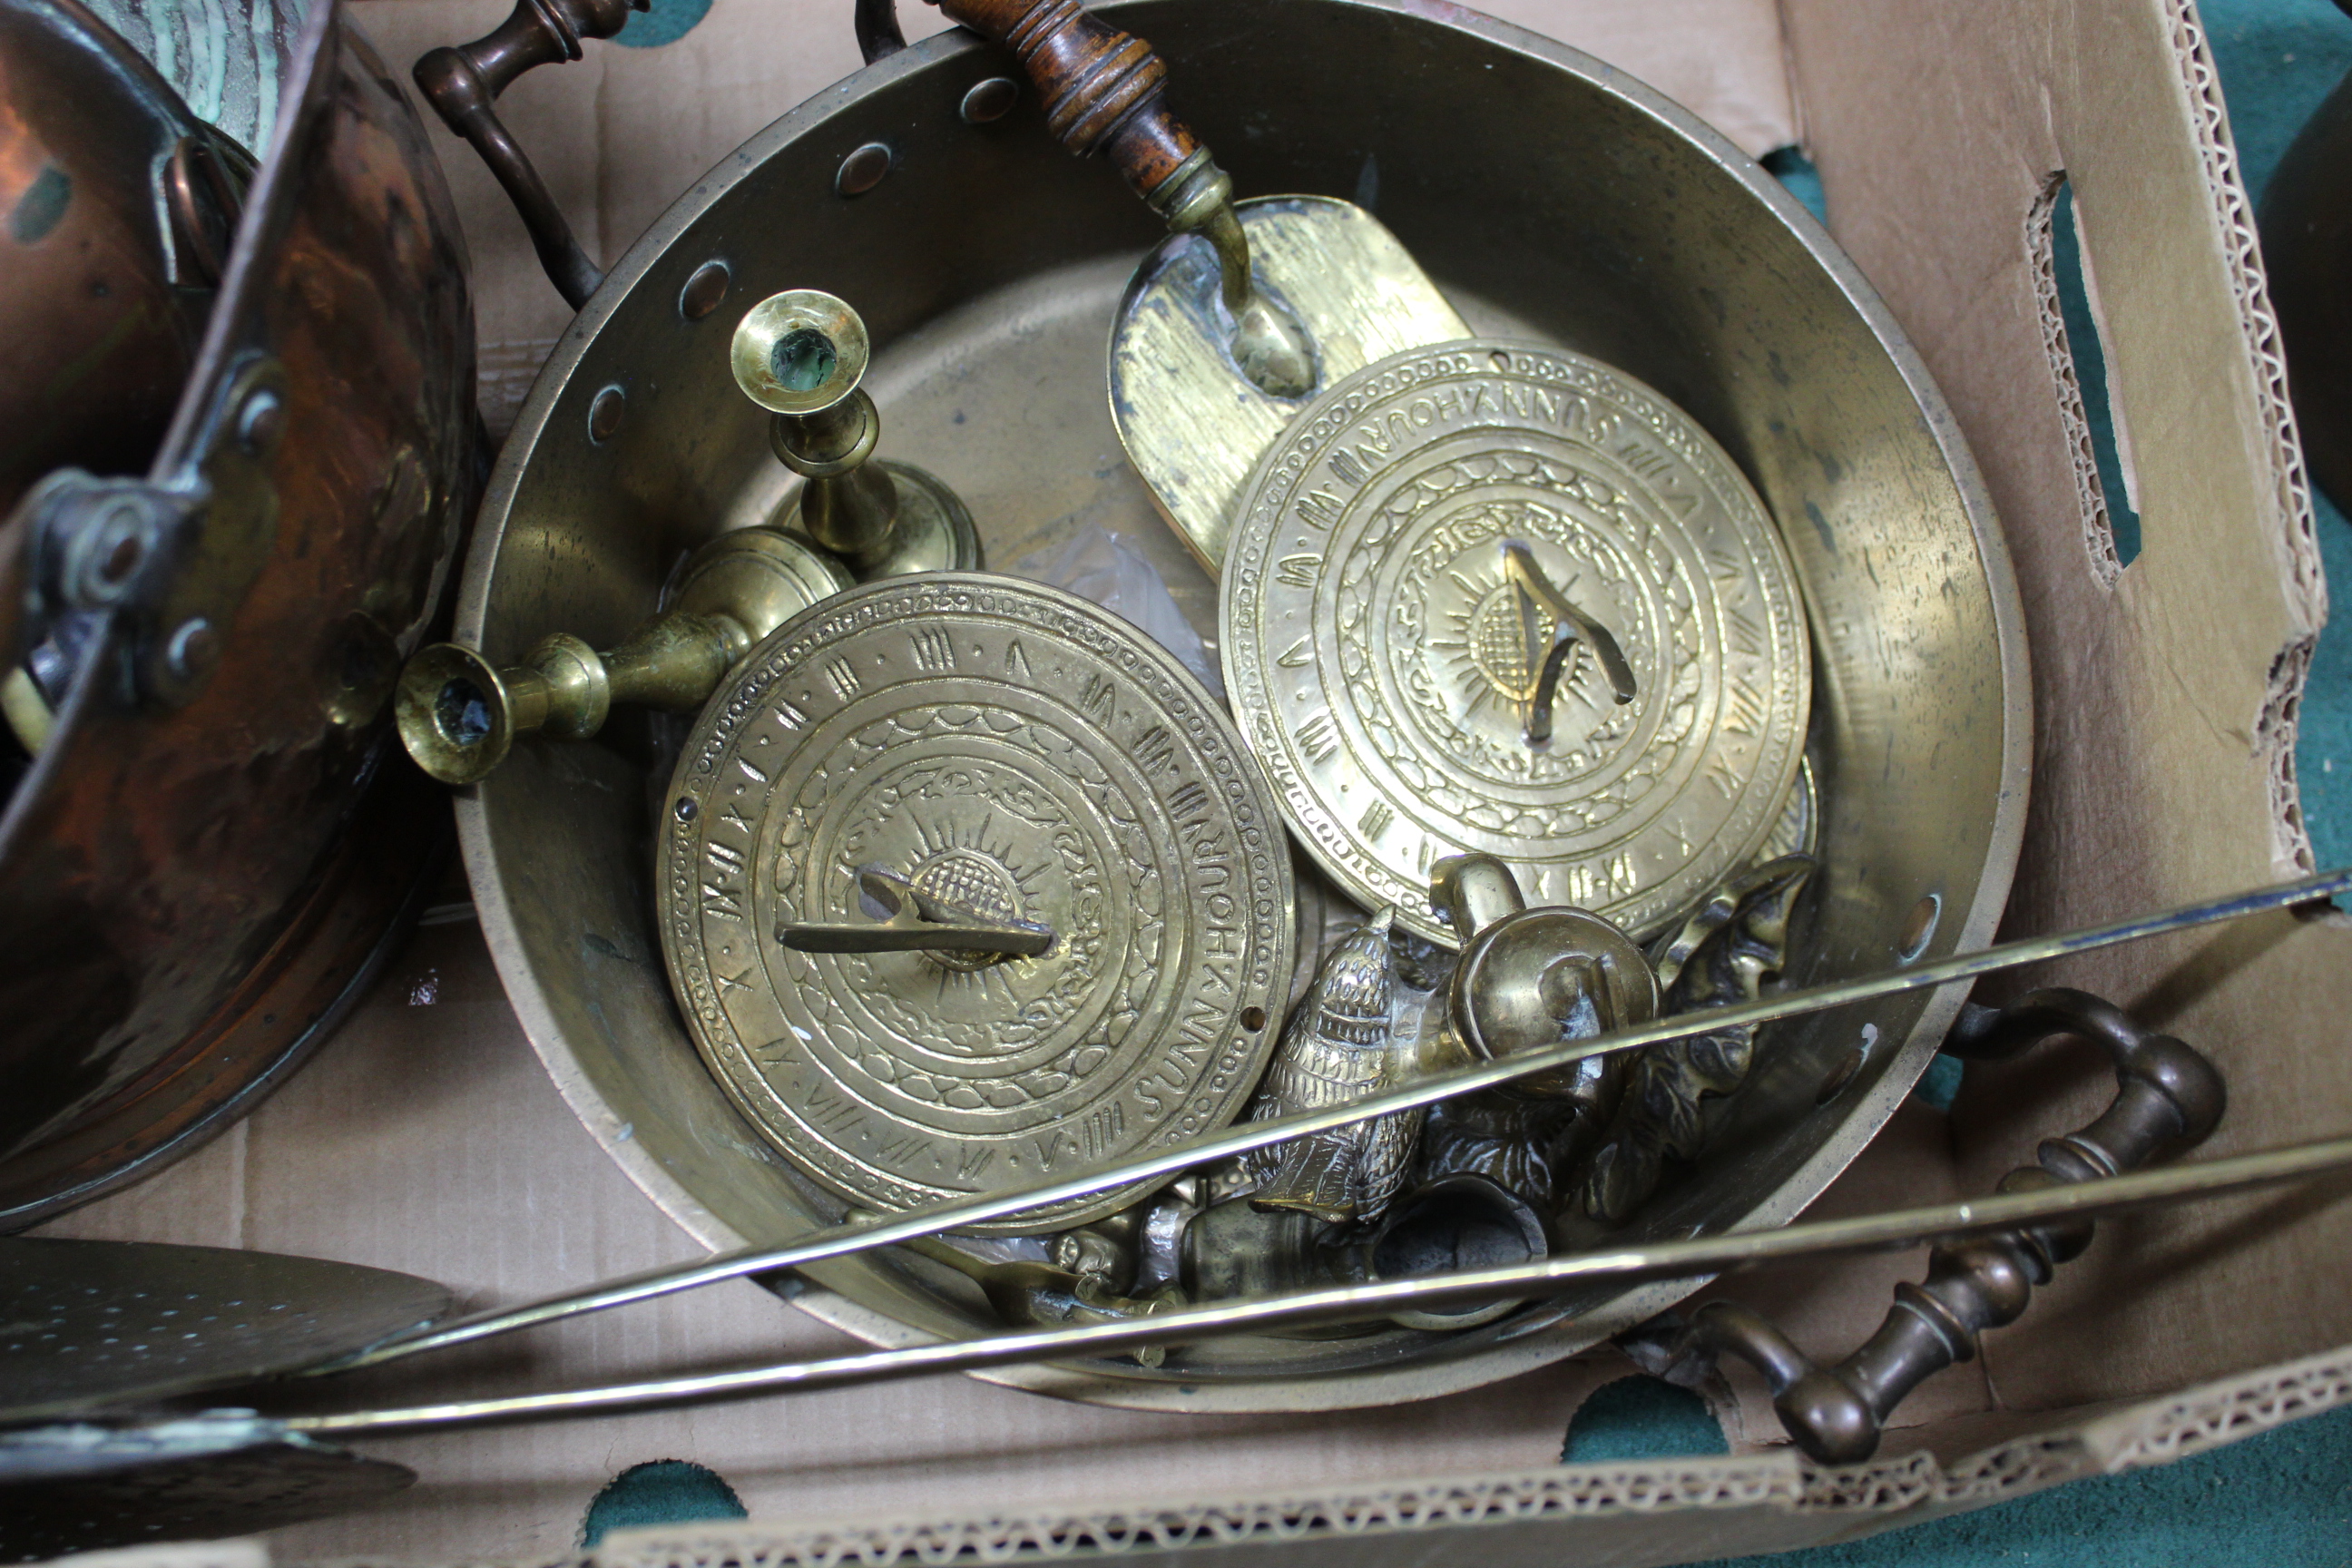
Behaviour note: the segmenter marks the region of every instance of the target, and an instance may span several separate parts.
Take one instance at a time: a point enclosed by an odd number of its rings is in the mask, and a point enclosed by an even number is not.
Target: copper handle
[[[1738,1355],[1765,1373],[1783,1426],[1801,1449],[1822,1463],[1857,1463],[1874,1454],[1886,1419],[1904,1397],[1932,1373],[1975,1356],[1978,1333],[2016,1321],[2058,1265],[2082,1254],[2095,1231],[2084,1222],[2008,1232],[1934,1248],[1925,1281],[1897,1285],[1895,1304],[1871,1340],[1833,1368],[1821,1369],[1759,1313],[1734,1302],[1715,1300],[1697,1311],[1684,1339],[1684,1352]],[[2114,1100],[2090,1126],[2040,1145],[2036,1164],[2011,1172],[1998,1187],[2007,1194],[2113,1175],[2198,1143],[2211,1132],[2226,1109],[2224,1080],[2204,1057],[2175,1037],[2144,1031],[2116,1005],[2078,990],[2057,988],[2035,992],[2005,1009],[1967,1006],[1945,1049],[1970,1060],[2006,1060],[2049,1038],[2075,1035],[2105,1045],[2115,1059],[2119,1088]]]
[[[646,10],[651,0],[517,0],[514,11],[493,32],[469,44],[436,48],[418,59],[413,73],[418,88],[449,128],[472,144],[505,190],[522,218],[544,269],[567,303],[578,310],[601,284],[603,274],[585,253],[529,157],[497,116],[494,100],[511,82],[537,66],[582,58],[581,39],[611,37],[624,27],[632,10]]]
[[[934,0],[947,17],[1013,49],[1041,94],[1050,132],[1075,153],[1106,154],[1137,192],[1148,200],[1201,146],[1164,101],[1166,67],[1147,43],[1094,16],[1076,0]]]

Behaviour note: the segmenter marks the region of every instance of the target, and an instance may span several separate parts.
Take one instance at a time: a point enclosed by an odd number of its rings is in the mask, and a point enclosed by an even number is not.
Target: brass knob
[[[1590,911],[1559,906],[1529,909],[1509,868],[1490,856],[1460,856],[1440,860],[1434,869],[1432,898],[1465,939],[1462,955],[1448,984],[1449,1045],[1465,1060],[1493,1061],[1521,1051],[1644,1024],[1660,1014],[1661,999],[1654,971],[1641,950],[1613,923]],[[1583,1078],[1574,1067],[1516,1081],[1496,1092],[1535,1100],[1579,1092]]]
[[[541,640],[519,665],[498,668],[474,649],[446,643],[421,649],[403,670],[395,700],[396,720],[409,753],[428,774],[450,785],[477,783],[501,763],[518,737],[536,731],[579,740],[598,732],[616,702],[681,711],[699,708],[749,649],[801,611],[853,584],[841,566],[801,541],[770,527],[723,533],[690,557],[670,609],[641,625],[617,647],[599,652],[579,637],[557,632]]]
[[[870,344],[863,321],[844,300],[821,290],[794,289],[764,299],[741,319],[730,342],[730,366],[740,391],[770,414],[770,445],[780,461],[807,480],[793,511],[781,522],[843,558],[859,581],[924,571],[977,570],[982,563],[977,532],[970,514],[951,489],[924,470],[901,463],[871,460],[882,429],[877,408],[860,384],[870,360]]]

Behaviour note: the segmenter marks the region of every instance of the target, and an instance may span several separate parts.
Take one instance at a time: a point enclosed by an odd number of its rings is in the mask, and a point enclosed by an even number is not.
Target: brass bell
[[[541,640],[520,665],[499,668],[474,649],[446,642],[421,649],[403,669],[395,701],[397,722],[411,757],[431,776],[451,785],[476,783],[500,764],[517,737],[538,731],[578,740],[598,732],[615,702],[687,712],[701,707],[731,668],[757,643],[803,609],[854,584],[840,565],[803,541],[772,528],[758,527],[725,532],[691,555],[669,609],[644,623],[617,647],[600,652],[577,637],[558,632]]]
[[[882,427],[874,401],[860,386],[870,355],[864,321],[844,300],[816,289],[794,289],[770,296],[744,315],[731,341],[730,362],[737,384],[751,401],[771,412],[770,442],[778,459],[807,480],[795,508],[781,523],[842,558],[859,581],[929,571],[975,571],[982,565],[977,531],[967,508],[944,482],[911,464],[870,460]]]

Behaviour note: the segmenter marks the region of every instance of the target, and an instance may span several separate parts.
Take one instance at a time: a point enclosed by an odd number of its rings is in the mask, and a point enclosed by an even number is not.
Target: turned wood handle
[[[1013,49],[1041,94],[1052,134],[1078,154],[1106,153],[1139,195],[1149,197],[1200,148],[1199,142],[1165,103],[1166,67],[1147,43],[1097,18],[1076,0],[933,0],[950,19]]]
[[[1782,1426],[1801,1448],[1822,1463],[1857,1463],[1874,1454],[1886,1419],[1906,1394],[1938,1370],[1974,1358],[1979,1332],[2012,1322],[2027,1309],[2033,1289],[2088,1247],[2095,1228],[2086,1221],[1994,1234],[1934,1248],[1925,1281],[1897,1285],[1895,1304],[1872,1339],[1835,1367],[1820,1368],[1761,1315],[1732,1301],[1715,1300],[1694,1314],[1685,1351],[1737,1354],[1766,1374]],[[2203,1056],[2176,1038],[2145,1031],[2116,1005],[2082,991],[2055,988],[2033,993],[2006,1009],[1968,1006],[1946,1044],[1947,1052],[1969,1059],[2005,1060],[2048,1038],[2074,1036],[2103,1044],[2114,1058],[2119,1086],[2115,1100],[2089,1127],[2040,1145],[2036,1164],[2011,1172],[1999,1185],[2004,1194],[2114,1175],[2202,1141],[2219,1122],[2227,1103],[2224,1080]]]
[[[583,38],[608,38],[622,30],[631,12],[646,10],[651,0],[518,0],[512,14],[491,33],[469,44],[436,48],[418,59],[413,73],[418,88],[448,126],[474,146],[518,208],[546,273],[570,305],[578,310],[602,282],[602,272],[586,255],[531,162],[499,120],[493,106],[497,97],[518,78],[537,66],[579,59]]]

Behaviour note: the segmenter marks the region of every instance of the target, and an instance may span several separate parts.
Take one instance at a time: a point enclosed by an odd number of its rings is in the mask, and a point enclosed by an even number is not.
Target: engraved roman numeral
[[[1728,801],[1736,797],[1738,792],[1738,782],[1728,760],[1720,754],[1712,759],[1705,771],[1705,776],[1725,800]]]
[[[1066,1141],[1070,1141],[1067,1132],[1056,1128],[1045,1136],[1034,1140],[1034,1144],[1040,1172],[1051,1172]]]
[[[1339,750],[1340,739],[1336,722],[1328,710],[1318,712],[1297,727],[1297,743],[1309,761],[1318,764],[1327,761]]]
[[[744,919],[740,900],[740,889],[705,880],[700,886],[704,914],[709,917],[740,921]]]
[[[1333,452],[1329,460],[1329,467],[1333,474],[1342,482],[1351,488],[1360,488],[1365,481],[1366,472],[1362,465],[1354,455],[1342,448]]]
[[[1315,528],[1328,531],[1343,515],[1340,499],[1326,491],[1315,490],[1301,496],[1294,504],[1293,512],[1303,521]]]
[[[1139,770],[1148,774],[1168,770],[1172,764],[1176,745],[1173,738],[1163,726],[1154,725],[1144,732],[1134,743],[1132,752]]]
[[[748,837],[752,835],[753,826],[751,819],[743,814],[730,800],[722,808],[719,820],[741,831]]]
[[[1116,685],[1108,676],[1097,674],[1089,678],[1080,700],[1080,708],[1099,723],[1107,723],[1115,708]]]
[[[1737,651],[1750,657],[1760,657],[1764,649],[1763,630],[1743,608],[1726,607],[1724,616],[1732,644]]]
[[[819,1128],[829,1132],[836,1131],[857,1116],[857,1106],[846,1098],[820,1085],[810,1089],[803,1111],[806,1119]]]
[[[1211,797],[1206,788],[1196,780],[1188,780],[1171,792],[1167,800],[1171,819],[1180,827],[1207,816]]]
[[[1080,1137],[1084,1154],[1090,1160],[1099,1159],[1108,1152],[1124,1129],[1124,1113],[1119,1102],[1114,1101],[1091,1112],[1082,1121]]]
[[[786,1037],[780,1037],[767,1043],[751,1047],[751,1053],[757,1061],[771,1067],[787,1067],[798,1065],[802,1058],[793,1041]]]
[[[747,968],[737,975],[731,976],[719,973],[714,969],[712,973],[722,996],[730,991],[737,990],[749,991],[752,988],[741,978],[742,974],[751,973],[751,969]]]
[[[713,840],[706,843],[706,856],[711,865],[722,878],[741,874],[746,863],[745,852],[730,845]]]
[[[1309,648],[1309,638],[1302,637],[1276,658],[1276,664],[1282,668],[1308,668],[1313,662],[1313,656]]]
[[[1738,557],[1718,548],[1710,547],[1705,552],[1711,577],[1719,582],[1738,582],[1743,578]]]
[[[915,631],[911,638],[913,657],[919,668],[934,673],[953,669],[957,665],[952,636],[942,628],[928,627]]]
[[[1385,801],[1374,801],[1364,811],[1359,822],[1360,830],[1368,838],[1378,838],[1394,820],[1394,811]]]
[[[737,766],[753,782],[763,785],[769,782],[769,776],[746,759],[739,755],[735,759]]]
[[[1653,479],[1671,468],[1673,465],[1670,458],[1638,441],[1629,441],[1618,449],[1616,454],[1628,468],[1645,479]]]
[[[1727,731],[1753,737],[1759,732],[1763,721],[1764,705],[1762,698],[1749,688],[1743,679],[1734,677],[1727,682],[1726,695],[1727,714],[1723,727]]]
[[[1007,672],[1027,679],[1034,678],[1032,667],[1020,641],[1016,637],[1008,644],[1004,660]]]
[[[919,1134],[910,1134],[883,1142],[877,1145],[876,1153],[878,1158],[892,1164],[901,1164],[921,1152],[928,1140]]]
[[[970,1182],[977,1180],[993,1160],[994,1151],[988,1147],[968,1143],[961,1149],[957,1168],[957,1176],[960,1181]]]
[[[847,701],[862,689],[862,683],[853,668],[844,659],[837,658],[827,660],[821,671],[838,700]]]
[[[1301,553],[1286,556],[1277,562],[1276,569],[1276,581],[1283,586],[1302,591],[1312,591],[1322,559],[1318,554]]]

